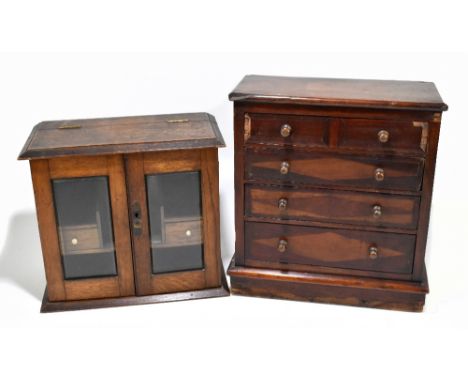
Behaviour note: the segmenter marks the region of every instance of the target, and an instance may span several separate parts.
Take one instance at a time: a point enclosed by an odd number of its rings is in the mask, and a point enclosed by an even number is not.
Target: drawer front
[[[373,193],[327,190],[296,190],[284,188],[261,187],[247,184],[245,193],[246,199],[246,215],[250,217],[262,217],[280,219],[311,220],[318,221],[357,224],[380,227],[416,228],[419,208],[419,197],[395,196]]]
[[[249,260],[273,263],[283,263],[287,269],[287,264],[309,265],[370,271],[409,274],[412,270],[415,242],[415,236],[404,234],[384,233],[354,230],[349,230],[262,223],[245,222],[245,236],[246,240],[245,255],[247,264]]]
[[[396,120],[392,121],[364,119],[342,119],[339,134],[338,146],[345,148],[363,148],[371,150],[384,151],[396,151],[420,153],[424,153],[427,128],[424,128],[419,125],[413,126],[413,121],[400,121]]]
[[[169,222],[165,222],[164,226],[165,236],[165,243],[168,245],[173,245],[196,244],[201,243],[202,239],[202,223],[200,219],[195,220],[179,221]]]
[[[271,114],[246,114],[244,136],[246,143],[267,144],[275,144],[301,146],[310,146],[308,147],[320,146],[324,147],[328,145],[328,130],[329,118],[303,116],[279,115]]]
[[[61,237],[60,240],[62,246],[62,252],[65,254],[81,253],[81,251],[94,250],[98,250],[103,245],[99,227],[95,224],[88,224],[84,225],[79,225],[62,227],[59,231]]]
[[[376,189],[408,190],[415,191],[420,190],[424,159],[413,158],[375,157],[361,157],[346,155],[333,155],[317,153],[308,153],[289,150],[260,150],[246,149],[245,178],[248,180],[274,182],[284,184],[334,185],[352,187],[360,187]]]

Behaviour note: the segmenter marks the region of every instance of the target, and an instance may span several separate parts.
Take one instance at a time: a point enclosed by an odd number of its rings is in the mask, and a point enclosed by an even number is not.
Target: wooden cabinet
[[[433,83],[403,81],[345,80],[259,76],[246,76],[230,95],[234,105],[236,243],[234,256],[228,271],[233,293],[251,296],[271,297],[417,311],[422,310],[428,288],[424,259],[441,114],[446,108]]]
[[[30,161],[47,282],[41,311],[52,311],[168,301],[207,297],[223,296],[228,294],[220,257],[218,179],[217,148],[225,145],[214,118],[206,113],[66,121],[42,122],[35,127],[19,157]]]

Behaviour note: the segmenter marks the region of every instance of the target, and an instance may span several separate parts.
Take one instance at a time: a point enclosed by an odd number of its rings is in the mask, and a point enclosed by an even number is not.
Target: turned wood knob
[[[372,209],[373,211],[373,215],[375,218],[379,218],[382,214],[382,207],[380,205],[376,204],[377,205],[374,205]]]
[[[382,130],[378,132],[378,138],[381,143],[386,143],[389,139],[389,132],[385,130]]]
[[[280,198],[278,202],[278,207],[279,209],[284,210],[287,208],[288,200],[285,198]]]
[[[377,168],[375,171],[374,176],[376,181],[383,181],[385,176],[384,174],[384,170],[381,168]]]
[[[378,248],[376,246],[373,246],[369,247],[369,258],[374,260],[375,259],[378,257]]]
[[[285,138],[289,136],[291,136],[290,135],[292,131],[292,127],[288,124],[283,124],[281,127],[280,132],[281,136]]]
[[[286,251],[288,243],[286,239],[280,239],[278,243],[277,250],[282,253],[284,253]]]
[[[283,176],[284,175],[288,173],[289,172],[289,168],[290,166],[288,162],[286,161],[284,161],[281,163],[280,172]]]

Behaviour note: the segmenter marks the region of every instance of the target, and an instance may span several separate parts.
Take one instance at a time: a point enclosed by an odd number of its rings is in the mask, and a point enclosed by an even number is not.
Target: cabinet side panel
[[[204,228],[205,272],[206,288],[221,286],[220,268],[221,269],[220,263],[221,259],[220,246],[220,227],[219,204],[218,156],[216,149],[201,150],[202,187],[203,224]]]
[[[235,203],[235,229],[236,233],[235,244],[235,261],[237,265],[244,265],[244,149],[244,138],[245,108],[234,102],[234,164],[235,162],[234,175]]]
[[[413,271],[413,279],[420,282],[424,276],[424,261],[427,239],[429,224],[432,195],[436,161],[440,127],[440,119],[435,119],[435,121],[428,123],[428,129],[427,154],[424,171],[424,175],[422,187],[422,192],[419,217],[417,237],[415,252],[415,257]]]

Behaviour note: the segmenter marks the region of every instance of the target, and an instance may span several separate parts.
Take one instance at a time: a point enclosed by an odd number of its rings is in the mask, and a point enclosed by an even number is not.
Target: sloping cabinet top
[[[18,159],[38,159],[76,155],[124,154],[148,151],[160,151],[180,149],[197,149],[215,147],[224,147],[225,144],[214,117],[206,113],[189,113],[180,114],[128,117],[74,120],[50,121],[42,122],[35,126],[20,154]]]

